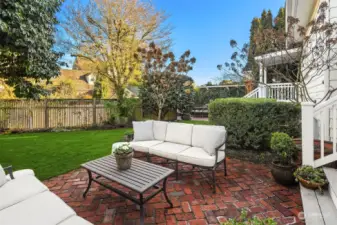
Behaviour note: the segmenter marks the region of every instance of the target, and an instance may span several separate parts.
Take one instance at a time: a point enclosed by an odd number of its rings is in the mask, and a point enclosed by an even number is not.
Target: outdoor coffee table
[[[114,156],[111,155],[101,158],[80,165],[87,170],[89,177],[89,181],[88,186],[83,195],[84,199],[88,192],[93,181],[118,194],[132,201],[140,206],[140,221],[142,225],[144,222],[144,204],[161,192],[163,192],[166,200],[172,209],[173,206],[167,195],[166,188],[168,176],[172,174],[174,170],[150,163],[133,158],[131,168],[127,170],[118,170]],[[110,181],[114,181],[138,193],[139,197],[138,199],[130,195],[99,180],[102,176],[103,177]],[[158,189],[146,197],[143,196],[144,192],[152,188]],[[157,183],[161,182],[163,179],[163,186],[159,187]],[[92,173],[98,174],[94,179]]]

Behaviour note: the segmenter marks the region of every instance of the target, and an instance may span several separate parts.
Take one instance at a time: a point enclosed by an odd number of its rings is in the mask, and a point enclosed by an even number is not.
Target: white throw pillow
[[[169,123],[167,126],[167,131],[165,139],[166,142],[170,142],[180,144],[187,145],[191,145],[192,135],[193,126],[192,124],[178,123]]]
[[[225,141],[226,135],[226,131],[224,127],[222,126],[216,126],[198,125],[194,125],[193,129],[192,140],[192,146],[202,148],[206,151],[207,151],[210,156],[215,155],[215,149],[223,145]]]
[[[133,121],[134,139],[133,141],[141,141],[154,140],[153,129],[153,122],[151,119],[150,121],[138,122]]]
[[[0,166],[0,187],[4,185],[7,181],[5,172],[1,165]]]
[[[153,124],[153,129],[154,139],[157,140],[161,141],[165,141],[166,134],[168,122],[158,121],[154,121]]]

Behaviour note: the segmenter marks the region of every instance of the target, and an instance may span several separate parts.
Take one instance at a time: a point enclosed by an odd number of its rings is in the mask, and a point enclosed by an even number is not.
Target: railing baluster
[[[323,109],[320,113],[320,122],[321,128],[320,126],[321,130],[320,137],[321,155],[321,159],[325,158],[324,157],[324,143],[325,131],[324,133],[325,127],[324,121],[323,117],[324,119],[323,113]]]
[[[333,154],[337,153],[336,152],[336,134],[337,136],[336,132],[337,134],[336,127],[337,129],[336,124],[336,110],[337,110],[335,106],[337,105],[333,105],[332,108],[332,131],[333,135],[332,139],[333,149]]]

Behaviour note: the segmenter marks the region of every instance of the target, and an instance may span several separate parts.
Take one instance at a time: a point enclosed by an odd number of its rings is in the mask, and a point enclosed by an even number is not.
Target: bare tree
[[[165,22],[167,18],[164,12],[158,12],[149,1],[131,0],[89,0],[87,4],[77,0],[66,6],[63,18],[62,27],[65,32],[64,37],[60,42],[68,51],[72,55],[91,62],[91,69],[100,76],[105,77],[109,80],[116,95],[120,106],[123,101],[126,87],[135,74],[141,70],[140,65],[140,57],[136,54],[139,47],[146,46],[151,42],[155,42],[162,46],[168,46],[170,42],[171,27]]]

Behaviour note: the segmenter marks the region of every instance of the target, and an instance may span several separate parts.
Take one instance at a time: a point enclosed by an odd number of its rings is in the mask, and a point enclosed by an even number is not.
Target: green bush
[[[229,221],[221,224],[224,225],[277,225],[276,221],[271,218],[265,218],[261,219],[257,217],[249,218],[247,216],[247,211],[243,211],[242,210],[241,215],[238,219],[229,219]]]
[[[248,149],[265,150],[269,149],[269,145],[271,137],[271,133],[276,132],[284,132],[293,137],[300,137],[300,106],[292,103],[278,102],[271,99],[258,99],[236,98],[229,98],[227,99],[216,99],[209,104],[209,119],[211,123],[225,126],[228,133],[228,138],[227,143],[228,147],[239,149]]]
[[[291,164],[292,160],[297,153],[297,151],[296,146],[293,140],[288,134],[280,132],[274,132],[272,134],[270,146],[271,148],[277,156],[277,160],[283,165],[287,165]]]

